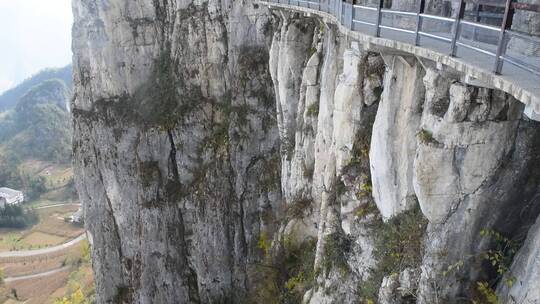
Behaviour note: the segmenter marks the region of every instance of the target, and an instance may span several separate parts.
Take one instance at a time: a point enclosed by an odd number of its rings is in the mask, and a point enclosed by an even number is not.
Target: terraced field
[[[3,268],[4,278],[4,283],[0,289],[0,303],[54,303],[54,301],[65,297],[69,298],[71,294],[75,293],[80,290],[82,294],[89,294],[93,292],[93,284],[91,268],[89,262],[89,249],[87,241],[82,241],[68,248],[49,254],[35,255],[28,257],[22,257],[0,258],[0,264]]]
[[[32,162],[24,169],[46,177],[48,191],[35,200],[24,204],[34,208],[39,217],[39,222],[35,225],[26,229],[0,229],[0,267],[4,281],[0,286],[0,303],[10,304],[21,303],[59,303],[62,299],[87,298],[93,294],[93,280],[89,257],[89,248],[84,236],[84,226],[71,223],[65,220],[81,207],[73,197],[70,182],[72,174],[71,169],[51,167],[48,163],[38,162]]]
[[[64,218],[78,210],[79,205],[75,204],[64,205],[48,208],[42,208],[36,210],[39,215],[39,223],[31,228],[23,230],[7,229],[0,229],[0,251],[28,250],[44,248],[61,244],[75,238],[84,232],[84,228],[65,221]]]

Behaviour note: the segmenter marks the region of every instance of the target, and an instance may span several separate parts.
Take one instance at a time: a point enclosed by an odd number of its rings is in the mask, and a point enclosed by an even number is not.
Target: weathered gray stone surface
[[[519,253],[515,258],[512,267],[505,276],[504,280],[511,280],[512,284],[501,284],[497,291],[500,296],[501,303],[517,304],[518,303],[528,304],[537,303],[540,298],[540,291],[538,287],[538,283],[540,279],[540,221],[537,222],[530,230],[527,238]]]
[[[299,290],[304,303],[403,303],[453,303],[477,297],[477,282],[489,282],[504,303],[534,303],[540,300],[533,281],[540,274],[537,224],[532,226],[540,212],[540,126],[522,115],[524,105],[503,91],[464,84],[461,72],[410,56],[367,52],[362,45],[318,18],[276,10],[270,12],[250,2],[132,1],[74,1],[75,98],[73,103],[75,164],[78,190],[85,207],[87,226],[94,239],[93,256],[98,303],[260,303],[265,289],[276,302]],[[390,270],[380,266],[384,258],[400,259],[402,252],[383,252],[378,237],[393,235],[386,224],[418,206],[429,224],[426,230],[419,222],[421,240],[401,240],[405,244],[419,241],[424,247],[414,253],[420,264]],[[268,265],[272,258],[280,258],[291,244],[300,244],[314,239],[312,270],[292,279],[283,270],[286,262]],[[489,230],[516,242],[516,256],[510,255],[504,273],[498,275],[485,259],[486,253],[497,248],[497,241],[489,237]],[[502,276],[517,280],[513,287],[504,287]],[[433,2],[432,9],[452,11]]]
[[[98,303],[235,303],[246,298],[257,279],[253,266],[261,254],[257,242],[262,231],[272,234],[281,209],[278,132],[275,120],[274,96],[268,66],[267,46],[271,27],[266,11],[251,3],[206,1],[74,1],[74,42],[76,97],[73,103],[75,168],[77,173],[77,186],[85,209],[87,226],[94,239],[93,255]]]
[[[420,64],[408,57],[409,62],[399,57],[388,57],[388,68],[385,79],[381,102],[373,128],[370,152],[371,173],[373,185],[373,196],[381,213],[384,218],[390,218],[413,206],[416,202],[413,186],[413,161],[417,145],[416,136],[420,123],[425,90],[421,82],[424,72]]]

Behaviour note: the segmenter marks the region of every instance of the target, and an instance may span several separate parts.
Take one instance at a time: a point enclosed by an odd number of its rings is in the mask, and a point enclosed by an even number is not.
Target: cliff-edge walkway
[[[540,19],[540,5],[521,3],[510,0],[454,0],[455,11],[452,17],[448,17],[426,14],[425,10],[426,0],[419,0],[414,11],[393,10],[384,7],[384,0],[371,1],[379,3],[374,5],[360,5],[337,0],[271,0],[258,2],[271,8],[280,8],[317,15],[326,21],[336,24],[341,32],[363,44],[367,50],[380,48],[404,53],[427,59],[462,72],[470,83],[502,90],[512,95],[526,105],[525,113],[528,117],[540,121],[540,38],[512,30],[512,20],[517,10],[538,13]],[[481,13],[482,4],[492,9]],[[470,7],[476,8],[471,12],[465,9]],[[499,19],[500,26],[493,25]],[[505,13],[492,13],[497,11]]]

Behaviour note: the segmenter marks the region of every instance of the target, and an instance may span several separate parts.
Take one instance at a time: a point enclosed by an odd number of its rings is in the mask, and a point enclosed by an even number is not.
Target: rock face
[[[87,226],[93,237],[93,261],[99,303],[457,303],[464,299],[481,303],[496,296],[505,303],[534,303],[540,300],[534,284],[540,273],[537,218],[540,211],[540,158],[540,125],[522,115],[524,105],[504,92],[465,83],[463,74],[427,60],[382,51],[372,52],[321,19],[278,10],[270,11],[251,3],[230,2],[123,1],[119,3],[78,0],[74,3],[75,98],[73,103],[75,163],[78,189],[85,208]],[[430,9],[452,11],[433,0]],[[414,0],[401,3],[413,7]]]
[[[415,193],[413,187],[413,162],[417,144],[416,135],[419,128],[425,91],[421,81],[424,72],[419,63],[410,58],[388,57],[387,64],[390,68],[386,74],[382,99],[373,128],[373,132],[370,151],[371,171],[373,186],[373,196],[381,213],[384,218],[389,218],[398,214],[416,204]]]
[[[254,4],[210,2],[152,1],[74,1],[75,24],[74,37],[76,97],[73,103],[75,168],[78,173],[77,185],[84,207],[89,230],[93,237],[93,256],[98,303],[238,303],[258,280],[252,266],[261,254],[256,245],[262,231],[272,236],[281,207],[279,147],[274,98],[268,66],[267,40],[270,28],[267,14]]]

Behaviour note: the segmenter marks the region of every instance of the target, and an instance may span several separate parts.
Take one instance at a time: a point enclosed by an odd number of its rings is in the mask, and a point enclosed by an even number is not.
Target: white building
[[[20,191],[19,191],[4,187],[0,188],[0,206],[5,206],[6,204],[11,205],[18,204],[24,202],[24,194]]]

